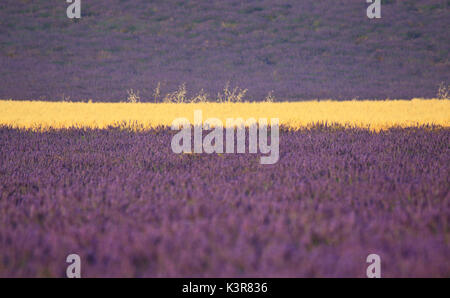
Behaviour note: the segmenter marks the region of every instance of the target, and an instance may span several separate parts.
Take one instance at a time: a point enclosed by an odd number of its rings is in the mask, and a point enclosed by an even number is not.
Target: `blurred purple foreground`
[[[117,276],[158,277],[240,277],[244,276],[295,277],[365,277],[367,255],[374,253],[381,255],[382,277],[450,277],[450,236],[449,153],[450,133],[449,129],[395,129],[377,134],[362,130],[347,130],[317,127],[309,131],[290,132],[282,131],[280,137],[280,162],[271,166],[260,165],[256,154],[230,155],[176,155],[170,149],[171,132],[160,130],[138,133],[116,130],[69,130],[57,132],[34,133],[0,128],[0,277],[65,276],[67,254],[74,253],[81,255],[83,277]]]

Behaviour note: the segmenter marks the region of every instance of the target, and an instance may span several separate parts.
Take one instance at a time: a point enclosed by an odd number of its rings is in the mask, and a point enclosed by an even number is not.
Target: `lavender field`
[[[366,0],[342,0],[338,2],[326,0],[254,0],[250,1],[196,0],[99,0],[82,2],[82,19],[69,20],[66,16],[66,0],[1,0],[0,8],[0,99],[95,101],[125,101],[128,89],[140,90],[141,101],[154,102],[154,91],[159,81],[162,94],[172,91],[185,82],[189,93],[196,93],[202,89],[213,95],[222,90],[226,83],[248,89],[247,99],[260,101],[272,90],[278,100],[332,99],[409,99],[415,97],[435,98],[439,83],[449,84],[450,4],[444,0],[382,0],[382,18],[369,20],[366,15]]]
[[[370,253],[378,253],[382,259],[384,277],[450,277],[449,225],[450,203],[448,170],[450,134],[449,129],[427,128],[395,129],[378,133],[355,129],[317,127],[296,132],[282,131],[280,137],[280,161],[272,166],[260,165],[256,155],[174,155],[168,146],[172,133],[163,129],[137,133],[117,129],[103,130],[69,130],[32,133],[5,128],[0,129],[0,183],[1,187],[0,208],[0,276],[65,276],[64,260],[68,253],[76,252],[84,258],[83,276],[157,277],[221,277],[263,276],[268,277],[365,277],[365,258]]]
[[[382,0],[382,19],[367,19],[367,0],[185,0],[82,0],[81,19],[68,19],[66,0],[1,0],[0,13],[0,277],[68,277],[66,257],[71,253],[81,256],[81,277],[367,277],[367,255],[378,254],[381,259],[382,277],[450,277],[450,61],[450,0]],[[176,132],[170,129],[173,118],[195,119],[197,109],[206,117],[272,118],[281,118],[276,162],[260,165],[260,154],[240,154],[174,153],[170,145]]]

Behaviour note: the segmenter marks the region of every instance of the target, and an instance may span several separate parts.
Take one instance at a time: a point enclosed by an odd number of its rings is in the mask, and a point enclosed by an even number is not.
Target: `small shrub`
[[[248,90],[249,89],[241,89],[238,87],[233,88],[235,89],[230,89],[230,85],[228,81],[223,89],[223,93],[218,93],[218,96],[217,101],[220,102],[242,102]]]
[[[203,90],[205,89],[201,89],[197,95],[191,99],[191,102],[194,103],[199,103],[197,102],[203,103],[208,101],[209,96],[210,95]]]
[[[182,103],[186,102],[186,93],[187,95],[186,84],[184,83],[178,87],[178,90],[171,93],[169,93],[165,96],[163,101],[166,103]]]
[[[273,91],[270,91],[266,97],[265,100],[265,102],[274,102],[275,100],[275,98],[273,94]]]
[[[161,94],[160,92],[161,84],[162,83],[158,82],[157,87],[155,89],[153,94],[155,103],[158,102],[159,99]]]
[[[140,100],[139,91],[135,92],[133,89],[129,89],[128,91],[127,89],[127,94],[128,94],[127,98],[127,102],[132,103],[136,103],[140,102]]]
[[[438,99],[441,99],[446,100],[450,99],[450,85],[445,86],[444,82],[441,82],[438,89],[437,95]]]
[[[70,102],[70,96],[65,96],[65,94],[62,94],[62,102]]]

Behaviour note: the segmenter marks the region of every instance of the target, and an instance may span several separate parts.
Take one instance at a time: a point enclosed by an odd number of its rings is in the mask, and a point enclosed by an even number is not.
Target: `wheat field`
[[[271,103],[267,102],[249,103],[185,103],[181,104],[165,103],[98,103],[66,102],[22,101],[0,100],[0,125],[16,128],[36,130],[59,129],[74,127],[83,128],[104,128],[115,126],[148,129],[160,126],[170,126],[175,119],[181,117],[186,118],[193,124],[194,110],[202,110],[203,121],[212,117],[221,119],[225,123],[227,118],[241,118],[245,119],[254,118],[279,118],[280,125],[295,130],[319,123],[336,124],[344,126],[366,128],[377,131],[394,127],[411,127],[427,125],[433,125],[445,127],[450,127],[450,101],[433,99],[416,99],[412,100],[378,101],[319,101]]]

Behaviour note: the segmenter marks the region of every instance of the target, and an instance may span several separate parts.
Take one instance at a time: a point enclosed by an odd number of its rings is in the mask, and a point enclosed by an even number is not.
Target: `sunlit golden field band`
[[[434,99],[414,99],[412,100],[365,101],[316,101],[271,103],[267,102],[255,103],[185,103],[181,104],[167,103],[89,103],[25,101],[0,100],[0,125],[4,126],[37,130],[44,130],[49,128],[58,129],[74,127],[91,128],[106,128],[112,126],[128,127],[149,129],[160,126],[170,126],[175,119],[183,117],[194,123],[194,110],[202,110],[203,121],[209,118],[220,118],[225,124],[227,118],[241,118],[245,119],[254,118],[279,118],[280,125],[293,129],[299,129],[318,123],[337,124],[345,126],[368,128],[374,130],[379,130],[394,127],[412,127],[425,125],[450,126],[450,101]]]

